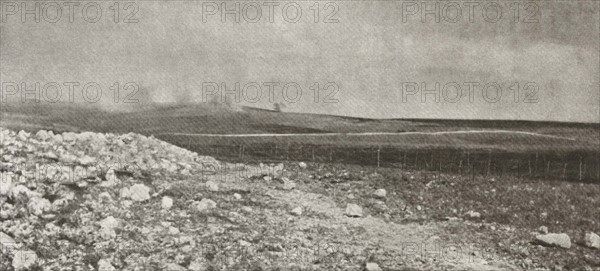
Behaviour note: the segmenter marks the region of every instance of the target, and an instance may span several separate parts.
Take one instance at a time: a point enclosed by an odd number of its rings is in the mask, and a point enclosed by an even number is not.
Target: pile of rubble
[[[294,264],[301,261],[311,265],[314,261],[311,253],[301,251],[305,257],[275,257],[271,254],[281,254],[282,245],[297,241],[298,237],[286,235],[291,215],[287,214],[285,202],[275,201],[263,182],[286,180],[282,175],[284,164],[254,166],[224,163],[153,138],[137,134],[114,135],[87,132],[54,134],[50,131],[42,131],[32,134],[23,131],[17,132],[0,128],[0,270],[188,270],[193,271],[212,270],[267,269],[278,264]],[[311,240],[303,238],[301,243],[305,248],[319,245],[319,233],[315,232]],[[287,191],[294,189],[294,183],[289,181],[283,185]],[[353,261],[364,261],[364,256]]]
[[[142,235],[146,228],[136,228],[125,220],[135,215],[131,210],[138,208],[155,208],[149,202],[156,196],[161,209],[168,210],[173,206],[173,199],[162,194],[169,186],[171,182],[186,176],[201,176],[220,163],[213,158],[200,156],[194,153],[153,138],[135,134],[118,135],[93,133],[89,132],[54,134],[50,131],[40,131],[34,134],[0,129],[0,236],[2,255],[0,262],[0,270],[18,270],[42,268],[46,270],[57,270],[65,266],[86,270],[90,269],[115,270],[111,263],[115,261],[115,250],[122,249],[128,245],[124,240],[120,240],[122,231],[130,231],[130,235],[139,230]],[[203,199],[196,204],[214,206],[210,199]],[[135,262],[135,259],[119,259],[123,262]],[[171,227],[167,225],[167,231],[176,232]]]

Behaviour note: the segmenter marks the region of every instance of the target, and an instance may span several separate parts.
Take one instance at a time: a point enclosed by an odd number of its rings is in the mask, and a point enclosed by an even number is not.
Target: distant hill
[[[383,144],[461,146],[475,145],[479,146],[494,145],[508,147],[519,142],[524,146],[535,145],[550,147],[565,147],[576,146],[595,149],[600,145],[599,124],[494,120],[370,119],[314,114],[280,112],[248,107],[234,109],[224,106],[215,106],[192,104],[154,104],[137,107],[127,111],[108,111],[100,109],[71,105],[5,104],[0,109],[0,125],[11,129],[32,131],[46,129],[58,132],[71,131],[86,131],[120,133],[134,132],[146,135],[154,135],[169,140],[165,135],[174,134],[298,134],[382,132],[387,133],[430,132],[484,130],[502,130],[528,132],[571,138],[576,141],[564,142],[560,139],[543,139],[525,134],[517,135],[476,134],[472,135],[451,134],[440,136],[408,134],[402,137],[395,135],[369,136],[348,138],[336,136],[307,139],[306,137],[290,138],[285,140],[303,141],[307,140],[317,144],[339,144],[345,142],[353,144]],[[252,139],[263,144],[271,139]]]

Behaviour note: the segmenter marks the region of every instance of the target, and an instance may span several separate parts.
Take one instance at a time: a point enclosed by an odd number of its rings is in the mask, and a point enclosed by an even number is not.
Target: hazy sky
[[[319,16],[315,16],[315,2],[274,1],[272,23],[269,19],[269,3],[255,2],[262,9],[257,23],[248,22],[257,16],[255,6],[240,2],[240,22],[236,23],[234,14],[225,15],[226,23],[221,20],[221,2],[179,1],[139,1],[133,6],[120,6],[119,18],[115,21],[113,2],[98,2],[103,12],[96,23],[85,22],[96,16],[94,7],[83,8],[84,4],[74,7],[73,22],[69,22],[69,7],[62,2],[62,16],[55,24],[56,7],[40,3],[40,23],[29,13],[22,24],[20,1],[13,16],[13,7],[2,1],[2,20],[0,38],[0,73],[4,95],[13,90],[6,83],[58,82],[98,83],[103,91],[100,104],[107,108],[127,108],[135,105],[114,102],[114,91],[108,87],[119,81],[121,89],[129,81],[141,87],[135,98],[162,102],[205,102],[215,96],[208,93],[214,85],[224,83],[230,91],[239,82],[239,104],[271,108],[274,102],[283,103],[285,111],[323,113],[380,118],[460,118],[548,120],[600,122],[599,55],[599,3],[592,1],[547,1],[528,6],[500,1],[496,6],[486,6],[484,0],[470,12],[464,1],[457,1],[462,17],[455,17],[457,8],[439,2],[440,22],[436,23],[433,14],[425,15],[426,22],[421,21],[422,6],[412,6],[412,2],[366,1],[318,2]],[[274,100],[270,102],[267,82],[278,82],[273,88]],[[82,102],[81,85],[75,88],[75,100]],[[435,102],[435,94],[427,94],[422,101],[423,85],[432,93],[437,93],[439,102]],[[124,23],[126,16],[134,12],[137,22]],[[259,101],[255,101],[256,85],[261,86],[262,94]],[[296,95],[295,86],[300,86],[302,96],[293,102]],[[294,23],[295,6],[303,12]],[[287,102],[282,95],[282,89],[288,83]],[[498,6],[502,11],[502,17],[494,23]],[[228,1],[227,8],[234,9],[236,2]],[[319,86],[319,97],[315,100],[316,82]],[[62,86],[64,101],[69,88]],[[131,89],[122,89],[121,99]],[[464,96],[456,96],[459,85]],[[245,85],[247,96],[241,95]],[[497,96],[497,86],[502,92]]]

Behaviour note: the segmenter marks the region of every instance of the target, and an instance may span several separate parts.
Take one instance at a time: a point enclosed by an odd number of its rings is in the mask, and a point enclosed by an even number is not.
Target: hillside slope
[[[56,132],[83,131],[122,133],[134,132],[148,136],[152,135],[180,146],[182,141],[187,142],[191,141],[197,144],[208,144],[205,139],[193,134],[294,134],[353,133],[391,133],[387,135],[370,135],[357,137],[333,136],[329,138],[313,138],[304,136],[300,138],[288,137],[283,143],[293,142],[320,145],[327,144],[357,146],[368,146],[377,145],[461,148],[471,146],[479,148],[493,148],[518,151],[522,148],[532,146],[538,149],[549,149],[557,148],[578,150],[585,149],[597,151],[600,146],[600,126],[595,124],[515,121],[453,120],[387,120],[363,119],[335,116],[278,112],[248,108],[234,110],[224,107],[200,105],[147,105],[127,111],[111,112],[99,109],[72,105],[52,105],[4,104],[0,109],[0,126],[18,130],[35,132],[41,129],[52,130]],[[278,142],[275,138],[225,139],[220,144],[227,145]],[[453,131],[494,131],[492,130],[515,131],[520,132],[515,134],[500,133],[460,134],[461,133],[431,136],[426,134]],[[557,140],[551,137],[561,137],[575,139],[569,141]],[[170,136],[177,134],[188,134],[193,135],[183,138]]]

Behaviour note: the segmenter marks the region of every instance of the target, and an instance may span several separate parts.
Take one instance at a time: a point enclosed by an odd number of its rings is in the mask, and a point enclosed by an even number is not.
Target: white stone
[[[171,226],[168,229],[168,233],[171,235],[175,235],[180,233],[179,229],[175,227]]]
[[[550,246],[554,246],[566,248],[570,248],[571,246],[571,242],[570,238],[567,234],[563,233],[548,233],[550,234],[546,234],[538,235],[536,236],[536,240],[543,245]]]
[[[290,213],[295,216],[301,216],[303,211],[302,208],[303,207],[297,207],[293,209],[292,209]]]
[[[98,271],[114,271],[117,269],[111,264],[111,260],[107,259],[102,259],[98,261]]]
[[[361,207],[355,204],[347,204],[346,210],[345,211],[345,215],[351,217],[361,217],[363,216],[363,212]]]
[[[23,130],[21,130],[17,135],[21,141],[25,141],[29,138],[31,134],[27,132],[26,132]]]
[[[241,210],[247,213],[252,213],[253,209],[251,207],[247,206],[243,206],[242,208],[241,206]]]
[[[482,215],[478,212],[471,210],[470,211],[466,213],[466,216],[470,218],[480,218],[481,216]]]
[[[68,142],[73,141],[75,141],[77,137],[77,135],[75,133],[71,132],[66,132],[62,134],[62,138],[63,140]]]
[[[204,198],[199,202],[194,202],[193,204],[198,211],[202,211],[214,208],[218,205],[213,201],[209,199]]]
[[[307,164],[304,162],[300,162],[299,165],[300,168],[305,169],[307,168]]]
[[[219,191],[219,187],[218,184],[212,181],[207,181],[205,184],[205,185],[208,189],[210,191],[215,192]]]
[[[600,249],[600,236],[592,232],[589,232],[585,234],[584,241],[585,246],[590,247],[588,248]]]
[[[16,251],[13,257],[12,265],[15,270],[21,270],[26,269],[34,265],[37,260],[37,256],[35,252],[33,251],[28,250],[24,250],[22,251]]]
[[[17,197],[20,194],[25,194],[26,196],[30,198],[35,197],[41,197],[41,194],[32,191],[26,187],[22,185],[18,185],[13,187],[11,192],[13,197]]]
[[[52,209],[52,205],[50,201],[46,199],[37,197],[32,197],[34,198],[30,198],[28,205],[27,205],[29,212],[37,216],[41,216],[44,212],[48,212]]]
[[[94,164],[96,161],[96,159],[92,157],[86,155],[85,157],[79,158],[78,162],[82,165],[86,166]]]
[[[7,251],[7,250],[10,251],[17,247],[18,244],[16,242],[13,238],[3,232],[0,232],[0,250],[3,254],[8,252]]]
[[[367,263],[365,269],[368,271],[382,271],[382,270],[377,263]]]
[[[110,216],[106,218],[99,222],[99,224],[101,228],[99,232],[100,236],[104,239],[111,239],[116,237],[116,233],[115,230],[119,225],[119,221],[114,218],[114,217]]]
[[[173,199],[167,196],[166,196],[162,198],[161,205],[162,209],[167,210],[171,209],[171,208],[173,205]]]
[[[118,227],[119,225],[119,221],[112,216],[109,216],[99,222],[99,224],[101,227],[102,228],[113,229]]]
[[[5,202],[0,210],[0,218],[4,219],[5,220],[13,216],[15,211],[14,206],[10,204]]]
[[[282,189],[285,190],[291,190],[295,188],[296,186],[296,184],[292,181],[291,181],[284,177],[283,180],[284,178],[284,184],[282,185]]]
[[[125,187],[119,190],[119,194],[120,198],[128,198],[132,195],[131,194],[129,190],[129,188]]]
[[[36,134],[36,136],[39,140],[44,141],[48,140],[48,139],[52,138],[52,135],[45,130],[39,130]]]
[[[12,182],[13,174],[5,173],[0,173],[0,195],[9,195],[11,191],[12,187]]]
[[[133,203],[133,202],[129,200],[125,200],[121,202],[122,206],[126,208],[129,208]]]
[[[142,184],[135,184],[129,188],[130,198],[134,201],[144,201],[150,199],[150,188]]]
[[[272,167],[272,175],[277,178],[280,178],[282,176],[284,169],[284,165],[283,163],[279,163]]]
[[[208,266],[208,263],[201,257],[199,257],[192,261],[188,267],[189,270],[192,271],[205,271],[209,270],[207,266]]]
[[[164,270],[169,271],[186,271],[186,268],[183,267],[177,264],[173,263],[167,263]]]
[[[233,194],[235,195],[233,195],[236,200],[238,200],[242,199],[242,196],[240,194],[236,193]]]
[[[387,194],[387,191],[384,189],[377,189],[374,193],[375,196],[381,198],[385,198]]]
[[[539,230],[539,232],[543,234],[547,234],[549,232],[548,227],[544,226],[540,226],[538,230]]]

